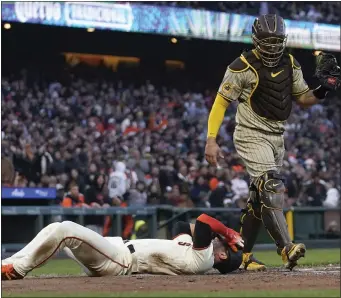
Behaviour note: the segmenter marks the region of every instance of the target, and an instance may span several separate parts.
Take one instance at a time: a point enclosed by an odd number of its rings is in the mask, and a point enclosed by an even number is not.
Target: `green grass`
[[[329,290],[306,290],[284,291],[241,291],[219,292],[130,292],[116,293],[112,292],[84,293],[55,293],[51,294],[50,292],[33,292],[22,294],[16,294],[12,297],[79,297],[301,297],[340,297],[340,289],[331,289]],[[3,297],[10,297],[12,296],[3,292]]]
[[[336,248],[334,249],[315,249],[307,250],[305,258],[299,260],[299,265],[310,266],[322,266],[330,264],[340,264],[340,248]],[[273,251],[258,251],[254,253],[255,257],[266,264],[267,266],[272,267],[277,267],[282,265],[281,257],[277,255],[277,253]]]
[[[30,274],[34,276],[45,275],[78,275],[82,273],[82,271],[78,264],[72,260],[68,259],[56,259],[50,261],[43,267],[36,269]],[[305,258],[300,260],[299,264],[305,266],[322,266],[330,264],[340,264],[340,249],[313,249],[307,251]],[[255,257],[270,267],[278,267],[282,265],[281,257],[274,251],[259,251],[255,253]]]
[[[36,269],[27,275],[37,276],[44,275],[78,275],[78,276],[83,273],[83,272],[80,266],[74,261],[70,259],[52,259],[46,264],[42,267]]]

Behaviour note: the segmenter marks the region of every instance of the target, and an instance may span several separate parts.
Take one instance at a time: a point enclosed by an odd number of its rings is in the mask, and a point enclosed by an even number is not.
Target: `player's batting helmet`
[[[268,15],[263,15],[256,19],[252,27],[252,37],[253,43],[262,60],[264,65],[268,67],[273,67],[277,66],[283,54],[286,44],[287,37],[284,19],[282,17],[272,14],[266,14]]]

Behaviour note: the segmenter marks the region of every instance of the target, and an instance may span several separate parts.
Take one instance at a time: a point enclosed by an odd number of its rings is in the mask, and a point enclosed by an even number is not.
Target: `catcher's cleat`
[[[1,280],[15,280],[22,279],[25,277],[19,274],[19,273],[15,271],[12,264],[7,264],[9,265],[2,265],[1,268]]]
[[[265,271],[266,269],[266,268],[265,264],[259,261],[254,257],[252,253],[243,253],[243,259],[242,263],[239,268],[240,269],[242,269],[250,271]]]
[[[284,247],[281,253],[282,259],[283,262],[286,269],[290,269],[291,270],[297,265],[297,261],[302,257],[305,257],[306,248],[305,245],[300,243],[301,244],[291,244]]]

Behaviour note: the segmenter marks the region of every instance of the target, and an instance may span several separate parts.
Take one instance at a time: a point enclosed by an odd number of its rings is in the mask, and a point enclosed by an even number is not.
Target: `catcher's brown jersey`
[[[278,170],[282,165],[284,153],[284,143],[283,136],[285,121],[275,121],[264,118],[255,113],[249,103],[249,99],[257,85],[257,75],[248,67],[240,71],[233,71],[228,66],[218,92],[224,99],[230,102],[238,100],[238,104],[236,118],[236,126],[234,134],[234,142],[236,150],[244,162],[250,175],[254,177],[257,177],[270,170]],[[310,89],[309,88],[303,77],[302,71],[300,67],[293,64],[293,76],[292,95],[297,96],[306,92]],[[279,71],[273,75],[282,75]]]

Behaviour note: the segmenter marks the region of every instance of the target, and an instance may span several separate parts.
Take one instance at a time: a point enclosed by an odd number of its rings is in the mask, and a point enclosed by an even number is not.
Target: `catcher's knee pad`
[[[278,174],[274,171],[267,172],[257,179],[256,183],[260,201],[265,207],[272,208],[281,209],[283,208],[285,187],[284,182],[284,177]]]
[[[261,216],[264,224],[270,235],[273,239],[278,247],[281,248],[290,243],[292,243],[288,232],[287,225],[283,212],[284,197],[285,187],[284,182],[284,178],[278,174],[274,171],[269,171],[257,179],[257,188],[259,192],[259,196],[261,204]]]

